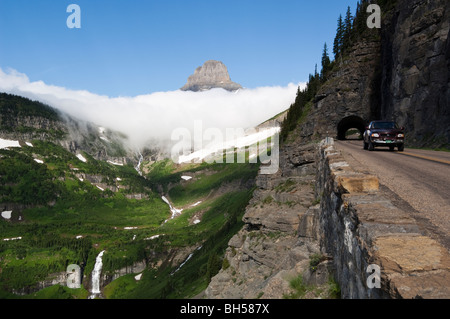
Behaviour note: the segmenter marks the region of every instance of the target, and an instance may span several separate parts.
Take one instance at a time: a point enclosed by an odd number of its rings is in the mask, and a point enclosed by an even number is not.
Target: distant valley
[[[251,195],[259,164],[224,164],[190,163],[179,165],[154,150],[147,149],[137,150],[127,146],[126,136],[92,124],[78,121],[39,102],[8,94],[0,94],[1,117],[0,154],[0,209],[2,213],[0,220],[0,296],[4,298],[87,298],[92,295],[94,270],[98,256],[102,251],[102,270],[99,282],[101,292],[93,295],[97,298],[168,298],[189,297],[205,289],[209,281],[221,268],[221,256],[229,239],[242,225],[242,215]],[[67,288],[67,267],[72,264],[79,265],[82,276],[80,289]]]

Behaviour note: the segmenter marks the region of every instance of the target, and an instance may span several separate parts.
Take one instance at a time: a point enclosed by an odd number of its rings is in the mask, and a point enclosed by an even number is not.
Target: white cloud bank
[[[236,92],[230,92],[220,89],[215,89],[203,92],[185,92],[180,90],[165,92],[160,92],[133,97],[122,97],[112,98],[91,93],[87,91],[77,91],[55,86],[48,85],[41,81],[31,82],[26,75],[11,69],[5,72],[0,67],[0,92],[15,94],[40,101],[69,114],[79,119],[89,121],[102,126],[125,133],[136,146],[142,146],[150,139],[169,139],[174,129],[181,128],[193,129],[195,121],[201,120],[204,128],[243,128],[254,127],[288,108],[294,101],[298,86],[304,86],[303,82],[296,85],[292,83],[284,87],[264,87],[253,89],[243,89]]]

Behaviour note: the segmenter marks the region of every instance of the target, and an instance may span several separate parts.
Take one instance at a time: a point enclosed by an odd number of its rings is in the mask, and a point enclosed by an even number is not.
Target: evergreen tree
[[[353,17],[351,13],[351,9],[349,5],[347,11],[346,16],[344,22],[344,26],[343,45],[343,51],[347,50],[350,47],[351,43],[351,38],[353,27]]]
[[[207,264],[207,271],[206,276],[209,282],[213,276],[214,277],[220,270],[222,265],[222,260],[220,256],[215,253],[217,252],[212,252],[209,257]]]
[[[335,56],[335,60],[341,54],[342,50],[344,33],[344,25],[342,15],[340,15],[338,20],[338,24],[336,34],[335,40],[334,41],[333,52]]]
[[[325,42],[322,57],[322,66],[321,79],[322,81],[326,81],[328,71],[329,71],[331,63],[331,61],[328,54],[328,48],[326,43]]]
[[[367,28],[366,20],[367,18],[367,8],[369,4],[370,3],[366,0],[360,0],[362,1],[358,1],[357,5],[356,14],[354,18],[353,29],[355,30],[354,34],[355,33],[361,36]]]

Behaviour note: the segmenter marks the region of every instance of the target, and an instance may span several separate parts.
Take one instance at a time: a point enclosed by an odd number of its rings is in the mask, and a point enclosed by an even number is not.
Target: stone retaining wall
[[[332,259],[335,276],[341,288],[343,298],[450,298],[450,256],[447,250],[434,240],[423,235],[416,222],[408,213],[396,207],[379,193],[379,184],[376,176],[365,175],[354,171],[335,148],[333,139],[326,139],[319,146],[317,162],[316,194],[321,201],[318,219],[321,251]],[[380,270],[380,278],[377,277],[377,270]]]

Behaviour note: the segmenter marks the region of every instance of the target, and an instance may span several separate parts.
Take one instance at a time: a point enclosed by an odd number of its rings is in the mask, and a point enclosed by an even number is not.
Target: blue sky
[[[220,60],[227,66],[232,80],[248,88],[271,86],[280,86],[307,81],[309,73],[313,73],[316,62],[319,66],[325,41],[331,49],[335,34],[338,15],[345,14],[348,5],[355,11],[357,0],[347,1],[328,0],[320,1],[285,0],[161,0],[155,1],[133,0],[38,0],[0,0],[0,68],[4,70],[13,69],[26,75],[30,81],[42,81],[48,84],[75,90],[86,90],[93,93],[110,97],[143,95],[155,92],[172,91],[183,86],[196,67],[211,59]],[[81,29],[69,29],[65,23],[69,14],[65,11],[70,3],[78,4],[81,9]]]

